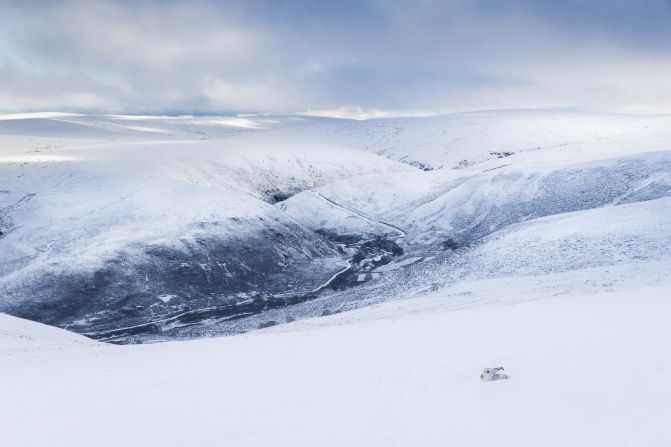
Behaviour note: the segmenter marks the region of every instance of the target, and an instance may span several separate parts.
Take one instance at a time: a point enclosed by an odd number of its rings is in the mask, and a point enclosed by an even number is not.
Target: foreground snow
[[[0,347],[0,418],[2,446],[93,445],[103,446],[260,445],[373,445],[626,446],[668,445],[671,441],[671,387],[667,383],[671,369],[670,282],[591,295],[570,295],[507,306],[496,305],[447,313],[449,289],[435,296],[389,303],[234,337],[138,346],[93,345],[71,334],[7,316],[0,318],[3,343]],[[472,299],[496,289],[502,296],[514,296],[525,285],[520,280],[470,285]],[[481,368],[504,365],[512,380],[490,383],[479,382]]]

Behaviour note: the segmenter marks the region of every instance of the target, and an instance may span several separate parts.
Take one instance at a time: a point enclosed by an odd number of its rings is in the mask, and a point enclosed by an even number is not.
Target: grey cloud
[[[586,0],[548,1],[350,1],[332,2],[310,1],[91,1],[5,3],[0,20],[0,108],[8,111],[48,109],[138,113],[296,112],[350,107],[393,111],[401,113],[434,112],[484,108],[564,105],[612,109],[671,109],[671,91],[664,79],[671,75],[671,3],[661,0],[624,1]]]

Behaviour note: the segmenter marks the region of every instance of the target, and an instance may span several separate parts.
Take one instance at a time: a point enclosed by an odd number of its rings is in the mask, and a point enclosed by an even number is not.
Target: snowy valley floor
[[[661,277],[651,285],[589,294],[581,292],[509,305],[491,305],[450,312],[445,305],[450,288],[433,296],[392,302],[327,317],[317,318],[239,336],[147,345],[110,346],[98,344],[68,332],[0,314],[0,445],[5,446],[279,446],[486,446],[671,446],[671,344],[671,282]],[[527,293],[536,289],[519,278],[513,282],[489,280],[464,286],[477,302],[479,295]],[[503,365],[511,380],[485,383],[478,378],[481,369]],[[542,277],[525,281],[541,283]]]

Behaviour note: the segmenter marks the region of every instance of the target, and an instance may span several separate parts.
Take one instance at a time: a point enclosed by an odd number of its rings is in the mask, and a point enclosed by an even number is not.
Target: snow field
[[[438,312],[396,315],[392,303],[313,321],[320,325],[297,327],[290,325],[239,336],[190,342],[118,347],[76,345],[56,353],[50,348],[56,334],[32,340],[30,350],[4,351],[0,387],[3,398],[0,408],[3,444],[15,446],[66,445],[134,446],[149,445],[179,446],[188,443],[215,445],[427,445],[481,445],[524,446],[607,445],[612,446],[665,445],[671,438],[666,422],[671,416],[671,388],[667,384],[671,363],[671,348],[661,341],[671,336],[667,319],[671,289],[668,284],[593,295],[576,295],[509,306],[492,306],[456,312]],[[486,366],[504,366],[511,380],[484,384],[479,378],[479,372]],[[17,319],[2,318],[3,331],[26,330]],[[346,316],[351,323],[333,326],[328,321]],[[501,294],[515,294],[515,288],[499,287]]]

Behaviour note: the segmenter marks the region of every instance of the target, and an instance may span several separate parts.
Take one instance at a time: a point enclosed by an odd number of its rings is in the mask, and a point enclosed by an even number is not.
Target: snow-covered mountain
[[[148,117],[33,114],[0,117],[0,312],[0,444],[16,446],[68,445],[129,446],[203,444],[263,445],[545,445],[667,445],[671,440],[665,425],[670,416],[668,322],[671,269],[671,116],[633,116],[554,111],[495,111],[428,117],[359,121],[299,116],[201,117]],[[503,365],[511,380],[482,384],[480,370]],[[78,335],[119,343],[164,342],[141,346],[115,346]],[[238,336],[186,341],[182,339],[231,334]]]
[[[237,332],[453,285],[464,279],[556,273],[627,263],[666,262],[669,256],[667,196],[671,195],[671,117],[579,113],[570,111],[493,111],[420,118],[401,118],[361,121],[301,116],[203,117],[147,117],[52,114],[5,115],[0,120],[0,310],[105,339],[133,341]],[[606,230],[621,223],[625,243]],[[539,234],[561,236],[541,244]],[[587,216],[597,231],[585,233]]]
[[[270,205],[299,191],[360,174],[408,171],[412,168],[359,151],[326,147],[313,148],[285,143],[238,146],[223,140],[151,140],[145,135],[161,129],[133,124],[129,129],[112,121],[102,121],[79,117],[79,121],[59,118],[2,120],[0,126],[6,134],[34,126],[41,138],[5,135],[1,168],[2,187],[0,219],[3,255],[0,261],[2,309],[17,315],[78,330],[111,329],[141,324],[197,309],[227,306],[261,297],[263,306],[267,294],[291,291],[301,294],[316,288],[341,268],[342,261],[336,247]],[[53,148],[44,134],[53,128],[58,139]],[[142,134],[137,138],[128,135],[133,131]],[[179,138],[186,132],[178,125]],[[173,124],[168,119],[161,130]],[[209,121],[201,125],[209,130]],[[100,140],[87,140],[93,135]]]

